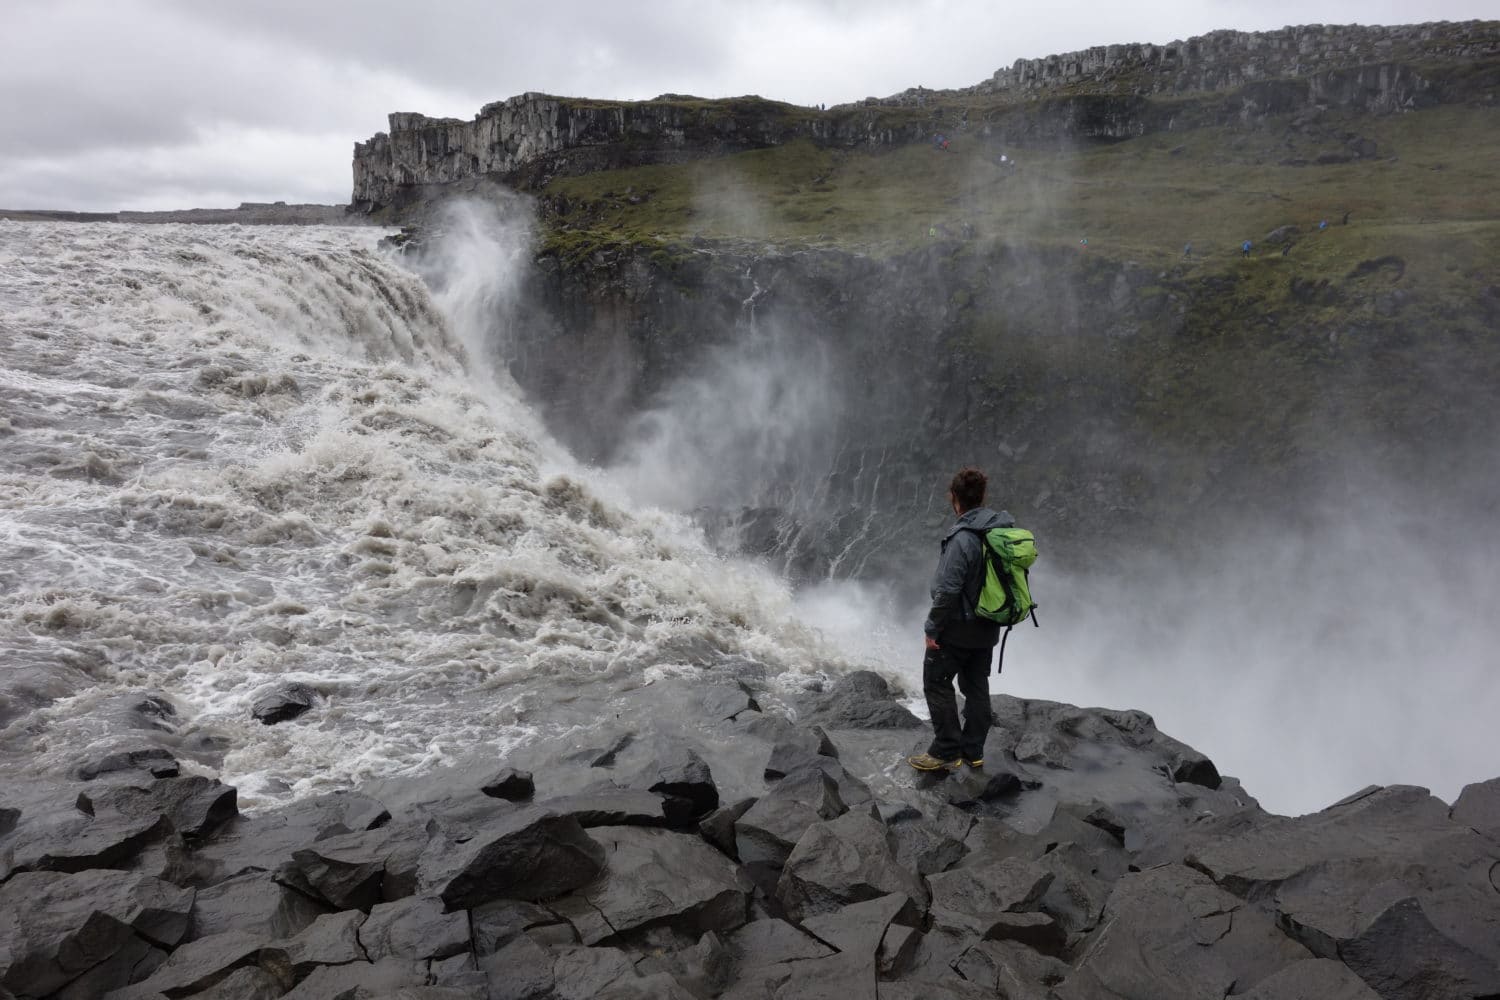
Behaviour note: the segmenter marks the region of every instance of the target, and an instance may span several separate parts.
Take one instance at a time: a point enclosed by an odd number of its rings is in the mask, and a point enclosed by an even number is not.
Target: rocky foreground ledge
[[[399,998],[520,1000],[606,998],[879,998],[883,1000],[1169,998],[1471,998],[1500,996],[1500,779],[1467,787],[1452,808],[1418,787],[1370,787],[1320,812],[1293,819],[1269,815],[1204,756],[1159,732],[1148,715],[997,696],[987,769],[928,780],[900,762],[927,734],[874,674],[853,674],[785,714],[763,710],[742,687],[670,682],[642,688],[641,705],[671,703],[713,737],[694,739],[627,707],[587,739],[540,741],[511,759],[299,802],[259,816],[238,813],[234,788],[181,771],[166,751],[145,747],[84,763],[76,782],[47,789],[6,789],[0,822],[0,998]]]

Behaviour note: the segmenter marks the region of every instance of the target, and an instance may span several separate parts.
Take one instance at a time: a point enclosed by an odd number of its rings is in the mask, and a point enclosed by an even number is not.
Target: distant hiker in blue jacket
[[[988,677],[994,649],[1000,637],[1000,625],[976,615],[985,566],[981,538],[972,530],[1015,526],[1009,514],[984,507],[988,479],[978,468],[966,467],[957,472],[950,483],[948,498],[957,520],[941,541],[940,556],[931,589],[932,604],[924,626],[923,688],[935,736],[927,752],[909,758],[910,765],[921,771],[955,771],[965,763],[975,769],[983,767],[985,742],[992,723]],[[956,680],[964,701],[962,725],[953,685]]]
[[[1247,239],[1242,244],[1242,257],[1249,257],[1252,245],[1251,241]]]

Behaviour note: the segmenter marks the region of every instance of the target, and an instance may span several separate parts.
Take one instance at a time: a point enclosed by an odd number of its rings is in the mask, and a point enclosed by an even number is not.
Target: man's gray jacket
[[[976,649],[993,647],[999,640],[1000,626],[996,623],[976,617],[974,612],[982,585],[984,560],[981,538],[972,529],[985,530],[998,527],[1014,527],[1014,521],[1009,514],[982,507],[964,512],[942,540],[940,557],[931,588],[932,605],[924,626],[924,633],[942,645]]]

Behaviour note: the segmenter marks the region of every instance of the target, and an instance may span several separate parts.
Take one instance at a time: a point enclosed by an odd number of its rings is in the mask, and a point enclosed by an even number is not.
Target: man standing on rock
[[[931,587],[932,605],[924,626],[925,640],[923,687],[935,736],[927,752],[910,758],[909,763],[920,771],[955,771],[965,763],[975,769],[982,767],[986,737],[992,722],[988,678],[993,650],[999,639],[1000,625],[975,615],[983,580],[985,563],[980,530],[1014,526],[1014,520],[1004,511],[998,513],[984,506],[988,479],[978,468],[966,467],[956,473],[949,486],[949,501],[958,519],[941,541],[941,553]],[[962,726],[953,686],[955,679],[965,700]]]

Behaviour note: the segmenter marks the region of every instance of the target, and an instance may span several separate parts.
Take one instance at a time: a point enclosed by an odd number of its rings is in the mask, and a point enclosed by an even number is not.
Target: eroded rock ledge
[[[441,776],[310,798],[259,816],[238,813],[233,789],[201,776],[180,776],[155,753],[118,756],[88,780],[14,798],[0,814],[0,996],[23,998],[559,998],[1099,998],[1488,997],[1500,992],[1500,779],[1466,788],[1454,810],[1417,787],[1370,788],[1303,818],[1271,816],[1201,754],[1159,732],[1148,715],[998,696],[987,769],[921,779],[901,763],[928,735],[873,674],[855,674],[783,713],[766,711],[739,685],[669,681],[702,719],[701,740],[606,723],[583,746],[557,739]]]

